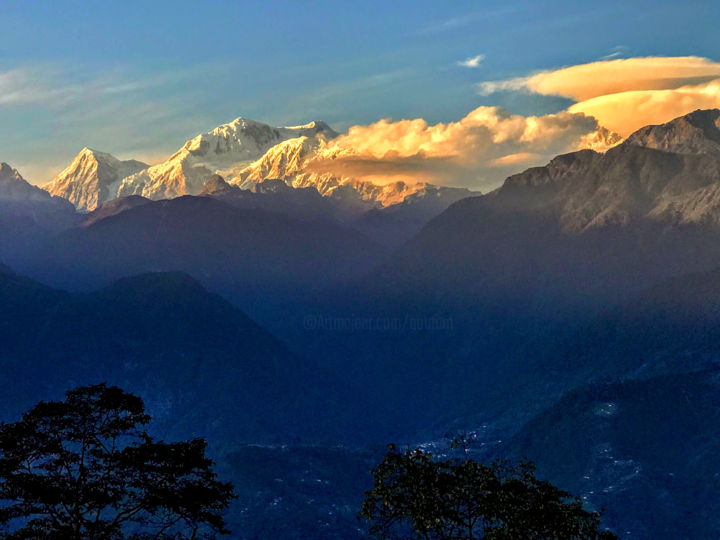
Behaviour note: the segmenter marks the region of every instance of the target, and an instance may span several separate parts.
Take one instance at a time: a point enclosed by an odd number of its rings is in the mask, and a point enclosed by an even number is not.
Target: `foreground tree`
[[[417,449],[400,453],[392,445],[384,460],[372,471],[374,478],[374,488],[367,492],[359,516],[369,521],[371,533],[381,538],[455,539],[460,538],[523,540],[568,539],[608,540],[616,537],[612,533],[599,531],[599,513],[586,512],[578,499],[548,483],[535,478],[533,466],[526,462],[513,467],[496,464],[487,467],[472,460],[437,460],[430,454]]]
[[[123,538],[149,539],[213,538],[218,534],[228,534],[223,518],[224,510],[234,496],[232,484],[220,482],[212,469],[214,463],[205,456],[206,442],[200,439],[170,444],[153,440],[144,429],[151,419],[145,412],[142,400],[117,388],[100,385],[77,388],[67,393],[64,402],[42,402],[26,413],[19,422],[0,425],[0,522],[4,527],[4,538],[118,539]]]

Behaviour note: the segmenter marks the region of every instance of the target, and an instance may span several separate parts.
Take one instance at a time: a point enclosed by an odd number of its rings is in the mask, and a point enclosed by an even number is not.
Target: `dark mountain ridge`
[[[18,171],[6,163],[0,163],[0,259],[14,263],[24,258],[55,234],[77,224],[79,219],[72,204],[61,198],[52,196],[45,191],[27,182]]]
[[[224,447],[245,442],[304,439],[325,440],[362,439],[366,434],[358,405],[348,394],[362,400],[358,393],[348,393],[343,382],[317,367],[314,363],[289,352],[285,346],[232,305],[216,295],[209,293],[196,281],[184,273],[152,273],[124,279],[92,293],[70,293],[52,289],[6,270],[0,274],[0,304],[5,312],[0,330],[3,393],[0,405],[3,419],[11,419],[40,399],[56,398],[72,386],[106,381],[144,397],[158,427],[166,436],[204,436]]]
[[[265,302],[282,302],[370,269],[384,256],[384,250],[355,231],[325,219],[304,220],[259,208],[245,209],[208,197],[183,196],[179,198],[134,205],[121,212],[67,231],[51,239],[18,267],[22,272],[51,285],[76,290],[86,290],[103,286],[122,277],[150,271],[185,271],[205,285],[249,309],[262,309]]]

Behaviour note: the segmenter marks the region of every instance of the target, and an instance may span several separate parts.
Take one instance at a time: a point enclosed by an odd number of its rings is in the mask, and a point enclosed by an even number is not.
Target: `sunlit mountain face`
[[[580,6],[570,2],[394,5],[260,4],[191,6],[188,2],[37,6],[12,0],[3,3],[0,58],[0,422],[13,422],[39,401],[57,399],[76,386],[104,382],[140,396],[152,417],[151,434],[167,440],[205,439],[220,476],[235,485],[237,496],[225,513],[231,538],[367,538],[371,529],[356,515],[387,445],[425,449],[439,458],[535,462],[538,476],[570,492],[621,539],[720,537],[720,377],[720,41],[715,26],[720,7],[698,2]]]

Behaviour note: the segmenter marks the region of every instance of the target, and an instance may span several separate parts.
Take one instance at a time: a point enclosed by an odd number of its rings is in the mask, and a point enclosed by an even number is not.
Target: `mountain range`
[[[5,394],[0,402],[3,417],[12,418],[36,400],[56,397],[71,385],[107,380],[145,397],[162,433],[178,437],[209,436],[219,463],[240,487],[241,498],[230,519],[251,538],[271,529],[277,537],[363,537],[354,516],[359,499],[371,480],[367,471],[388,441],[444,451],[444,434],[473,433],[481,459],[532,458],[543,476],[576,493],[593,508],[607,507],[606,522],[629,538],[716,537],[720,527],[715,479],[720,439],[716,416],[720,323],[720,110],[704,110],[639,130],[603,154],[588,149],[558,156],[545,165],[510,176],[498,189],[485,194],[400,180],[381,186],[316,172],[313,160],[333,155],[335,132],[321,122],[281,129],[241,119],[190,140],[166,162],[151,167],[86,149],[53,183],[63,192],[54,195],[31,184],[7,164],[0,165],[0,260],[11,266],[0,268],[0,336]]]
[[[247,189],[268,179],[281,179],[292,187],[301,188],[314,187],[321,195],[345,201],[360,211],[403,202],[407,196],[419,193],[429,185],[396,181],[384,185],[326,173],[318,173],[308,170],[309,164],[317,157],[331,158],[338,156],[338,150],[329,147],[327,143],[339,134],[322,121],[314,121],[302,126],[276,127],[240,117],[191,139],[165,161],[151,166],[136,160],[121,161],[107,153],[84,148],[65,169],[43,188],[53,195],[68,199],[80,212],[92,211],[102,204],[113,199],[136,195],[155,200],[199,194],[204,184],[217,173],[230,183]],[[458,190],[459,195],[468,190]]]
[[[103,207],[89,214],[82,224],[58,234],[16,266],[25,273],[50,285],[75,290],[87,290],[104,286],[122,277],[146,272],[169,271],[184,271],[194,276],[206,286],[249,309],[253,307],[272,312],[271,307],[368,271],[383,259],[387,250],[356,231],[321,216],[305,219],[255,206],[245,207],[208,196],[185,196],[168,200],[118,199],[124,203],[107,210]]]
[[[477,304],[499,296],[556,310],[569,305],[605,305],[671,276],[712,269],[720,264],[720,255],[715,248],[720,231],[715,224],[720,197],[719,110],[694,112],[662,126],[645,128],[603,154],[588,149],[559,156],[543,167],[537,167],[509,177],[501,187],[486,195],[461,199],[431,221],[367,282],[385,284],[387,294],[442,297]],[[661,140],[663,149],[656,148]]]
[[[364,438],[363,420],[355,415],[364,407],[353,406],[343,382],[293,352],[222,297],[209,293],[189,275],[177,272],[144,274],[122,279],[92,293],[76,294],[53,289],[0,267],[0,301],[5,314],[0,330],[3,392],[0,407],[4,418],[19,414],[36,400],[58,398],[68,386],[104,381],[141,392],[156,422],[155,426],[168,438],[190,433],[229,446],[240,443],[258,443],[287,439],[334,440]]]

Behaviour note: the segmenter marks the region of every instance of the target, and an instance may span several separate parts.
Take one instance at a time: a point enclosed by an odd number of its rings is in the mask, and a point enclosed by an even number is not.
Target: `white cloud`
[[[452,17],[415,30],[413,33],[419,35],[434,35],[454,31],[468,26],[475,23],[511,16],[523,10],[522,6],[509,3],[500,7],[493,9],[483,6],[482,11],[468,13]]]
[[[529,91],[528,84],[528,77],[518,77],[509,79],[494,81],[487,81],[478,83],[477,87],[479,95],[486,96],[497,92],[510,91]]]
[[[0,123],[10,118],[14,129],[0,130],[0,148],[4,153],[4,159],[20,169],[27,180],[40,185],[48,181],[84,146],[91,146],[124,157],[147,159],[172,152],[199,127],[211,122],[189,111],[187,102],[169,93],[159,97],[149,89],[160,87],[171,88],[178,83],[198,76],[198,70],[162,72],[142,77],[120,67],[89,72],[86,66],[33,65],[0,72]]]
[[[41,71],[23,68],[0,72],[0,107],[10,107],[40,103],[52,103],[66,96],[69,89],[65,87],[55,87],[43,79]]]
[[[458,66],[469,68],[476,68],[480,66],[481,62],[485,59],[485,55],[477,55],[458,62],[457,63]]]
[[[610,60],[619,58],[626,55],[630,51],[629,47],[622,45],[617,45],[611,49],[609,53],[600,58],[600,60]]]

